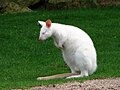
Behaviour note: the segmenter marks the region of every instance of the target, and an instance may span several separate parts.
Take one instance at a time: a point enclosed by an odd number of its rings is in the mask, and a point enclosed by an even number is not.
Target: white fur
[[[54,40],[55,46],[59,48],[61,48],[64,60],[70,68],[72,73],[78,72],[82,72],[81,73],[80,75],[76,75],[68,77],[68,78],[72,78],[88,76],[94,72],[96,71],[97,66],[96,55],[96,51],[94,47],[93,43],[91,39],[88,35],[88,34],[83,31],[80,29],[76,27],[69,25],[60,24],[56,23],[52,23],[51,27],[49,28],[47,28],[45,22],[41,21],[37,21],[42,25],[41,31],[40,29],[40,34],[39,39],[42,40],[46,40],[47,38],[52,36]]]

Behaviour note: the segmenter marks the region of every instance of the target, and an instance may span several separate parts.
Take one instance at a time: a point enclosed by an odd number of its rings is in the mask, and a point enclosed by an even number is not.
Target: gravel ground
[[[39,86],[30,88],[29,90],[120,90],[120,78],[111,78],[109,79],[102,79],[90,80],[83,82],[85,83],[75,82],[69,82],[61,85],[60,83],[60,85],[58,84],[46,86]]]

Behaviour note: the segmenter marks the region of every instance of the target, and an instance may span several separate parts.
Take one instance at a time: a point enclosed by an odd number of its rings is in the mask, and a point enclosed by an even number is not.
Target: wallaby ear
[[[50,28],[52,23],[50,19],[49,18],[46,22],[46,27],[49,28]]]
[[[42,26],[46,23],[45,22],[41,21],[38,21],[38,25]]]

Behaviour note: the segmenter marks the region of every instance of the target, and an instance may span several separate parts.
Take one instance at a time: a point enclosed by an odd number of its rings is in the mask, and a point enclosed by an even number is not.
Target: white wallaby
[[[57,23],[52,23],[50,19],[49,18],[46,22],[40,21],[37,22],[42,26],[40,33],[39,40],[45,40],[50,37],[52,37],[54,41],[54,43],[56,47],[61,49],[65,63],[68,65],[71,71],[71,75],[70,73],[54,75],[52,76],[43,77],[39,77],[38,80],[45,80],[57,78],[64,78],[62,77],[69,78],[76,78],[81,77],[88,76],[92,74],[96,71],[97,66],[97,62],[96,57],[97,59],[96,52],[95,48],[91,39],[88,35],[87,33],[86,33],[82,30],[81,29],[74,26],[61,24]],[[79,74],[77,73],[80,72]]]

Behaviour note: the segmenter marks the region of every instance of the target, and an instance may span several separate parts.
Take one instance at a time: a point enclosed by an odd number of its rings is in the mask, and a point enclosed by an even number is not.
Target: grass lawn
[[[102,8],[84,9],[80,9],[58,10],[54,10],[48,11],[46,10],[34,11],[30,13],[8,14],[4,15],[0,15],[0,90],[2,89],[21,88],[28,88],[32,86],[45,85],[56,83],[61,83],[74,80],[81,81],[90,79],[103,78],[116,77],[120,77],[120,7],[116,8],[114,7],[111,7],[107,8]],[[37,22],[38,20],[42,20],[44,21],[48,19],[49,18],[54,22],[62,23],[67,24],[73,25],[79,27],[89,34],[93,41],[95,45],[97,51],[98,61],[98,68],[96,72],[97,73],[95,73],[89,77],[76,79],[72,79],[68,80],[62,79],[43,81],[37,81],[36,78],[40,76],[59,74],[61,73],[70,72],[69,68],[65,65],[61,54],[61,51],[54,46],[53,41],[51,38],[47,40],[44,42],[38,40],[39,34],[39,26],[37,26]]]

